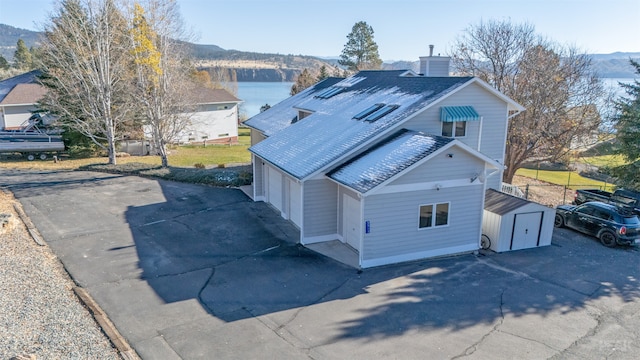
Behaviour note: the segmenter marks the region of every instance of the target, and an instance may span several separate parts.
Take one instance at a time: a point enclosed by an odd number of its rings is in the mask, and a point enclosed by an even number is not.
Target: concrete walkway
[[[90,172],[22,172],[0,169],[0,186],[12,190],[45,239],[78,284],[89,292],[140,356],[145,359],[403,359],[431,358],[520,359],[561,358],[589,359],[610,358],[639,358],[640,299],[640,253],[635,249],[605,249],[597,241],[564,229],[555,232],[552,246],[503,254],[471,255],[423,261],[359,271],[294,243],[298,231],[263,204],[253,202],[241,191]]]

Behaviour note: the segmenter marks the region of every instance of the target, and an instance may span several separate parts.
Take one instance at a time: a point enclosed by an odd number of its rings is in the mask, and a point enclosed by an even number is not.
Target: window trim
[[[450,201],[448,202],[430,203],[418,205],[418,230],[420,231],[428,229],[448,227],[450,225],[451,203]],[[420,224],[422,208],[427,206],[431,206],[432,210],[431,225],[422,227]],[[447,211],[446,224],[440,225],[436,225],[437,217],[437,209],[438,205],[444,205],[447,204]]]
[[[441,136],[451,138],[463,138],[467,137],[467,121],[453,121],[449,122],[442,122],[441,132]],[[456,135],[456,125],[459,123],[464,123],[464,135]],[[445,124],[451,124],[452,129],[451,130],[451,136],[444,135],[444,128]]]

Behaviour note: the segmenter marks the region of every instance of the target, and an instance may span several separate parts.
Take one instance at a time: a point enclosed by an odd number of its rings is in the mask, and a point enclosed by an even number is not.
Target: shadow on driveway
[[[109,311],[132,315],[123,309],[139,295],[130,291],[132,282],[141,280],[147,283],[163,304],[178,304],[197,301],[207,313],[227,324],[268,315],[277,325],[273,328],[296,327],[296,337],[310,339],[322,333],[325,344],[341,339],[360,339],[366,342],[434,329],[460,331],[479,325],[500,323],[506,317],[522,317],[534,314],[544,318],[552,313],[570,314],[586,307],[594,299],[609,298],[630,302],[640,298],[638,251],[632,248],[605,249],[597,241],[564,229],[555,232],[552,246],[501,254],[470,255],[428,260],[357,271],[296,244],[297,230],[263,203],[254,203],[238,190],[85,172],[17,173],[0,170],[0,185],[13,191],[78,284],[96,290],[97,300],[118,305],[106,306]],[[115,288],[126,300],[113,300]],[[125,336],[139,340],[145,337],[125,332]]]

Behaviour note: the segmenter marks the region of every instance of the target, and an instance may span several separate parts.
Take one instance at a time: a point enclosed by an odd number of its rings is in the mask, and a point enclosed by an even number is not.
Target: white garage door
[[[276,208],[282,212],[283,209],[282,204],[283,206],[282,185],[282,174],[276,170],[270,167],[267,167],[268,177],[268,186],[267,201],[271,204]]]

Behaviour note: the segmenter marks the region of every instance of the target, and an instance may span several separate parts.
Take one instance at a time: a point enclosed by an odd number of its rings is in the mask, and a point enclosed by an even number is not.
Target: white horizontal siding
[[[252,154],[253,172],[253,188],[254,200],[259,200],[264,199],[265,194],[264,189],[265,180],[264,179],[265,174],[264,173],[264,163],[262,159]]]
[[[260,142],[266,138],[261,132],[254,129],[251,129],[250,131],[251,145],[252,146]]]
[[[442,125],[440,118],[440,107],[445,106],[472,106],[482,118],[482,131],[480,151],[486,155],[503,163],[507,128],[507,104],[475,83],[471,84],[405,123],[404,127],[415,130],[437,135],[441,135]],[[480,121],[467,122],[466,137],[455,138],[478,150],[478,137],[480,129]]]
[[[180,142],[197,142],[207,140],[212,140],[224,138],[238,137],[238,126],[237,122],[238,118],[237,107],[235,104],[228,104],[224,105],[203,105],[199,106],[197,111],[189,115],[188,113],[190,124],[180,137]],[[219,106],[227,106],[227,109],[218,109]]]
[[[321,180],[311,180],[304,182],[303,187],[303,234],[303,238],[318,237],[335,234],[337,233],[337,213],[338,185],[326,178]]]
[[[483,185],[474,185],[455,188],[444,188],[438,191],[434,190],[429,190],[390,194],[374,195],[365,198],[364,220],[370,223],[370,233],[364,235],[362,254],[363,261],[400,256],[410,257],[413,253],[421,253],[436,252],[443,249],[477,249],[482,215],[482,207],[484,192]],[[442,203],[450,203],[449,214],[449,222],[447,226],[423,229],[418,229],[419,217],[419,205]]]
[[[400,185],[426,182],[451,180],[456,179],[468,179],[471,183],[471,177],[475,174],[481,174],[484,172],[485,162],[471,155],[467,152],[455,146],[429,160],[390,183],[390,185]],[[447,156],[451,153],[452,157]]]
[[[13,128],[22,126],[32,115],[32,111],[36,111],[36,107],[32,105],[27,105],[9,106],[5,105],[3,109],[4,117],[3,115],[4,123],[1,130],[6,127]]]

